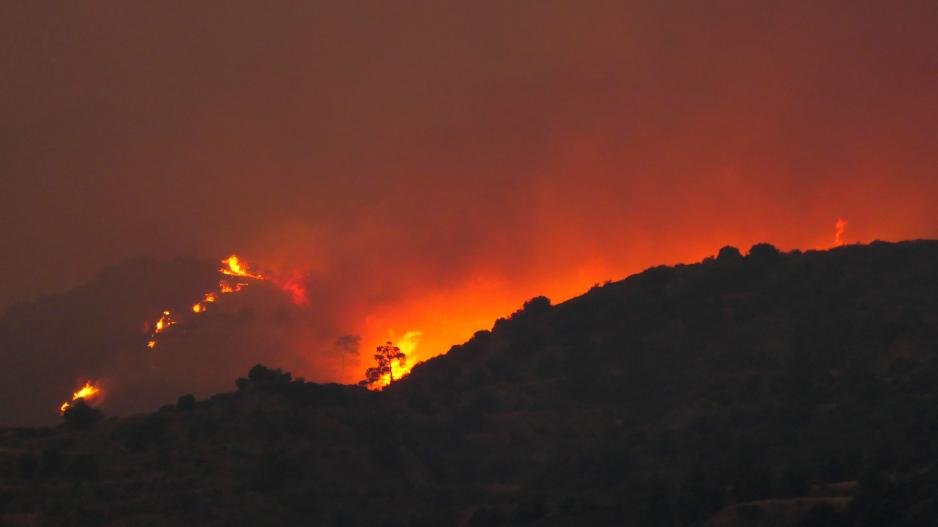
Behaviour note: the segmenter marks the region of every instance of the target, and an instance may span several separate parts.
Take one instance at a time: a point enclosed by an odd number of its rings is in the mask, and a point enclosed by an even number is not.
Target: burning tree
[[[386,379],[388,384],[394,381],[393,364],[396,361],[399,365],[403,367],[406,361],[406,354],[402,352],[400,348],[388,340],[384,345],[377,346],[374,357],[378,366],[366,369],[366,378],[358,383],[363,386],[371,386],[380,383]]]

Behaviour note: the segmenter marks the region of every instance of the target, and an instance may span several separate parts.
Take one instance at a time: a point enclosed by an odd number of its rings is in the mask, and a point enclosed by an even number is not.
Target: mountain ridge
[[[554,306],[542,296],[445,354],[415,366],[410,375],[379,393],[352,386],[307,383],[258,364],[236,389],[198,402],[186,397],[154,413],[100,420],[76,418],[59,428],[5,430],[1,436],[4,520],[10,524],[25,515],[48,524],[221,525],[583,525],[925,525],[937,510],[931,497],[937,489],[938,387],[938,242],[928,240],[839,247],[833,250],[782,253],[763,243],[744,256],[730,246],[698,264],[655,267]]]

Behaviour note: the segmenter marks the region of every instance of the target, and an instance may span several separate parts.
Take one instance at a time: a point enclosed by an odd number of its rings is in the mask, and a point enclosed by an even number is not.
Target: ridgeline
[[[259,364],[235,384],[238,390],[198,401],[188,395],[152,414],[109,419],[79,404],[59,427],[7,429],[0,432],[0,525],[203,526],[327,525],[358,526],[531,525],[538,526],[621,525],[660,526],[709,525],[931,525],[938,508],[938,241],[851,245],[827,251],[781,253],[767,243],[754,246],[745,257],[731,247],[698,264],[654,268],[555,306],[542,296],[446,354],[416,366],[410,375],[380,393],[353,386],[312,384]]]

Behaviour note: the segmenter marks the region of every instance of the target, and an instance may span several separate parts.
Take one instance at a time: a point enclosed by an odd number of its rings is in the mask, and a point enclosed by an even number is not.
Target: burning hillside
[[[80,399],[89,404],[97,401],[102,396],[102,391],[99,387],[94,385],[91,381],[86,381],[81,388],[74,392],[70,400],[64,402],[59,406],[60,413],[64,414],[71,406],[73,404]]]
[[[771,525],[881,525],[884,509],[907,525],[929,525],[934,516],[936,439],[929,412],[936,397],[935,320],[938,315],[938,242],[850,245],[832,250],[783,253],[768,244],[756,244],[745,255],[730,246],[694,265],[658,266],[555,305],[541,296],[442,356],[417,365],[400,383],[395,365],[416,335],[401,335],[376,349],[384,359],[374,374],[395,379],[386,390],[368,391],[356,386],[304,382],[281,369],[255,365],[235,383],[237,390],[202,399],[184,395],[154,413],[100,421],[94,411],[67,415],[65,426],[38,432],[16,430],[0,435],[0,464],[14,468],[2,474],[7,514],[33,514],[50,524],[65,525],[80,511],[104,525],[116,518],[135,523],[158,518],[157,524],[346,525],[621,525],[624,517],[643,525],[753,525],[752,517]],[[100,386],[97,379],[78,388],[69,402],[92,400]],[[219,487],[245,489],[251,500],[216,492]],[[348,336],[341,344],[355,349],[359,339]]]
[[[206,312],[209,304],[214,304],[219,295],[238,293],[242,291],[244,287],[249,286],[248,282],[231,282],[227,279],[220,278],[217,289],[203,293],[200,299],[192,304],[191,310],[193,314],[199,315]],[[251,270],[248,264],[238,256],[233,254],[221,261],[222,266],[217,270],[222,277],[228,276],[259,281],[266,280],[263,276]],[[160,316],[152,326],[153,328],[146,343],[147,348],[152,349],[156,347],[158,335],[179,322],[170,309],[165,309]]]

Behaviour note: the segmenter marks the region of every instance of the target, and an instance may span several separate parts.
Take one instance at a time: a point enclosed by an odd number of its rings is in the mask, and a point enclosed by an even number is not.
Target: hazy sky
[[[312,307],[350,333],[379,334],[419,329],[438,347],[540,292],[560,300],[606,278],[618,278],[656,263],[698,259],[724,245],[770,241],[784,248],[830,246],[837,217],[848,219],[847,242],[938,236],[938,8],[933,0],[890,2],[303,2],[4,2],[0,9],[0,307],[81,284],[109,265],[133,256],[218,258],[234,250],[267,265],[301,270],[310,282]]]

